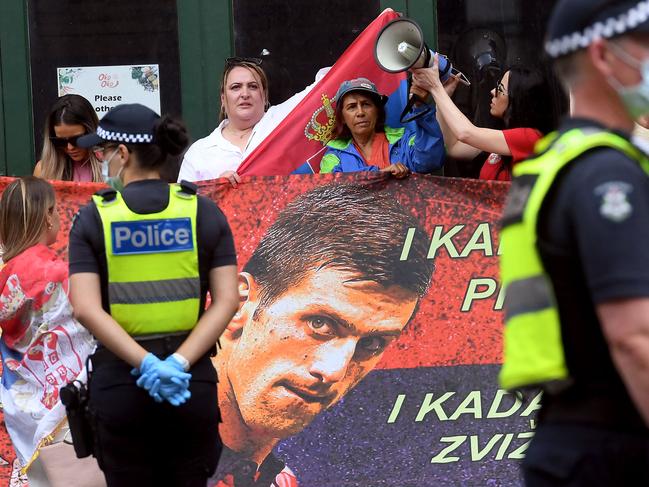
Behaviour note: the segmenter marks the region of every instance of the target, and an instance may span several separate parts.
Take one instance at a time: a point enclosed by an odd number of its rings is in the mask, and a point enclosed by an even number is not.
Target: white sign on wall
[[[86,98],[94,107],[100,119],[109,110],[115,106],[126,103],[139,103],[148,107],[160,115],[160,88],[159,67],[156,63],[152,65],[128,66],[65,67],[57,68],[58,86],[58,95],[77,94]]]

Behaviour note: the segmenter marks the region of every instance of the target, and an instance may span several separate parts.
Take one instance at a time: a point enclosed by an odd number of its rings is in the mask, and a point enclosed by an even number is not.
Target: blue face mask
[[[105,183],[117,191],[121,192],[123,190],[124,186],[123,182],[120,177],[123,169],[123,167],[120,168],[116,176],[109,176],[109,165],[112,158],[120,151],[117,149],[115,149],[110,157],[101,161],[102,167],[101,166],[102,177]]]
[[[631,118],[636,119],[641,116],[649,114],[649,58],[643,61],[639,61],[629,54],[616,44],[611,41],[610,45],[618,58],[628,65],[639,70],[642,77],[641,81],[637,85],[625,87],[616,79],[611,77],[609,81],[618,93]]]

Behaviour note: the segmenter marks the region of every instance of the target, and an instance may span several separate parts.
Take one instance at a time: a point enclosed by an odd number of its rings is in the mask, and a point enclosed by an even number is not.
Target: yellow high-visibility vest
[[[514,389],[532,386],[541,386],[548,390],[559,390],[572,383],[565,359],[559,315],[552,283],[543,266],[537,245],[538,237],[538,218],[543,202],[558,176],[569,163],[587,151],[599,147],[608,147],[620,151],[637,162],[649,176],[649,161],[643,153],[623,137],[601,129],[573,129],[559,136],[555,133],[547,136],[536,145],[536,156],[514,167],[512,184],[505,207],[502,224],[500,265],[502,282],[505,292],[504,360],[499,378],[502,388]]]
[[[163,211],[150,214],[136,214],[129,209],[119,192],[110,194],[110,198],[98,194],[93,197],[102,222],[106,252],[108,275],[108,296],[111,316],[132,336],[149,334],[175,332],[193,329],[198,319],[200,302],[200,286],[196,226],[197,214],[197,196],[184,191],[180,185],[169,186],[169,204]]]

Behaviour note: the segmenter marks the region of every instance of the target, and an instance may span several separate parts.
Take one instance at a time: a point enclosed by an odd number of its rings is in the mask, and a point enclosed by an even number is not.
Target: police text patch
[[[112,251],[113,255],[124,255],[184,251],[193,249],[191,218],[177,218],[173,219],[165,219],[123,222],[111,222]]]

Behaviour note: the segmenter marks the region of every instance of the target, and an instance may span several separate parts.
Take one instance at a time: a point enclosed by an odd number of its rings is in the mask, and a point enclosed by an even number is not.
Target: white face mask
[[[636,59],[615,43],[611,42],[610,45],[618,58],[628,65],[639,70],[642,78],[640,82],[634,86],[625,87],[616,79],[612,77],[608,81],[618,93],[631,118],[636,119],[643,115],[649,114],[649,58],[642,61]]]
[[[120,177],[123,167],[121,167],[116,176],[109,176],[109,166],[110,162],[115,155],[119,152],[119,149],[115,149],[110,157],[101,161],[102,167],[101,166],[102,177],[105,182],[116,190],[120,192],[123,188],[123,183]]]

